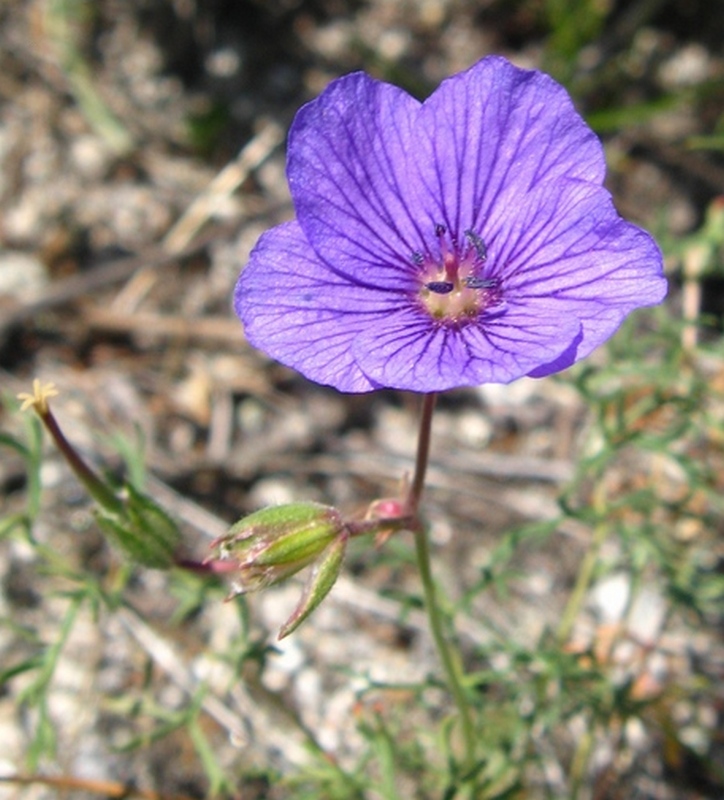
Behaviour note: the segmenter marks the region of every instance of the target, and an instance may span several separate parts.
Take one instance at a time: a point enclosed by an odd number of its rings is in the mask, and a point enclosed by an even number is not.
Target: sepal
[[[319,605],[331,590],[339,575],[343,561],[349,536],[344,533],[330,544],[325,552],[313,566],[298,605],[287,621],[279,631],[278,638],[280,640],[295,631]]]

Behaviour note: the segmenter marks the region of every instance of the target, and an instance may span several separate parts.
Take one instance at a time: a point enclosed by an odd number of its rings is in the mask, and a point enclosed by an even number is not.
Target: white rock
[[[625,613],[629,599],[631,589],[629,576],[623,573],[616,573],[606,577],[595,586],[591,594],[591,605],[604,622],[611,623],[620,621]]]
[[[40,260],[31,254],[20,251],[0,251],[0,295],[10,295],[22,300],[28,300],[34,296],[38,295],[48,282],[47,270]]]
[[[113,156],[112,152],[103,139],[97,136],[89,134],[74,138],[70,150],[70,157],[72,165],[82,177],[91,180],[101,179],[109,168]]]

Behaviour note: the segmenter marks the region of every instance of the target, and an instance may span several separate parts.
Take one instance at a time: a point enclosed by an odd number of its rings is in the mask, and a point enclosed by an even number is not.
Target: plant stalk
[[[36,412],[39,416],[44,426],[53,439],[58,449],[78,479],[97,503],[111,513],[123,513],[123,503],[115,494],[96,474],[85,462],[64,435],[54,416],[46,404],[45,407],[36,407]]]
[[[436,401],[436,394],[424,395],[420,422],[415,469],[407,500],[407,508],[414,521],[413,530],[415,541],[417,563],[422,583],[425,605],[434,642],[446,676],[448,685],[459,713],[465,752],[464,771],[467,775],[472,771],[475,761],[475,733],[472,717],[463,686],[464,676],[459,651],[446,637],[432,572],[429,541],[427,528],[419,518],[419,509],[429,457],[432,417]]]

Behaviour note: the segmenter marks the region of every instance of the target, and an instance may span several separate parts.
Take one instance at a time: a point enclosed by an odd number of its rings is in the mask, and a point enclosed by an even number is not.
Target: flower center
[[[415,253],[412,260],[419,268],[420,287],[418,297],[424,308],[434,320],[446,324],[457,325],[474,320],[488,308],[501,305],[503,301],[499,279],[491,276],[487,264],[487,248],[481,237],[471,230],[465,232],[465,242],[459,243],[454,236],[449,236],[444,225],[437,225],[435,230],[439,245],[439,255]]]

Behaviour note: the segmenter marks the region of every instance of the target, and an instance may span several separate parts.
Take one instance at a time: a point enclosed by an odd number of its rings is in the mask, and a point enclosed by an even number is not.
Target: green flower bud
[[[238,579],[232,585],[232,595],[258,590],[287,578],[315,561],[342,534],[347,532],[345,524],[337,509],[315,503],[303,502],[262,509],[240,520],[225,534],[212,542],[212,554],[206,563],[231,562],[218,571],[237,573]]]

